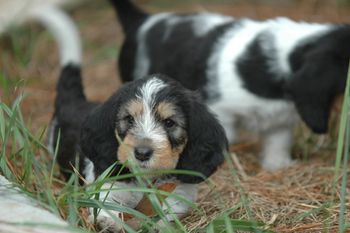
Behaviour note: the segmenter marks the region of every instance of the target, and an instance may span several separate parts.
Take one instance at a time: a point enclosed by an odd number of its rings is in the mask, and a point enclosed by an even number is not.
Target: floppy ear
[[[286,83],[286,92],[287,94],[295,104],[299,114],[308,127],[315,133],[326,133],[328,129],[328,123],[332,104],[336,96],[340,94],[344,91],[346,78],[346,65],[342,64],[342,62],[330,57],[320,56],[311,56],[308,60]]]
[[[109,109],[102,105],[94,109],[88,116],[83,123],[80,134],[80,144],[81,150],[85,156],[89,158],[94,164],[95,169],[97,174],[100,174],[117,160],[117,154],[118,142],[114,134],[114,130],[113,123],[116,121],[112,119],[113,109]]]
[[[305,123],[314,133],[323,134],[323,133],[327,133],[328,129],[328,124],[330,112],[331,104],[324,98],[323,98],[319,100],[311,100],[311,98],[307,100],[306,99],[299,96],[299,100],[295,101],[298,112],[302,119]],[[318,93],[321,94],[323,93]]]
[[[320,91],[316,85],[304,86],[306,82],[300,81],[302,79],[292,80],[293,85],[291,85],[289,94],[296,107],[299,114],[301,118],[304,122],[313,132],[321,134],[322,133],[326,133],[328,129],[328,123],[330,112],[331,104],[330,99],[327,92]]]
[[[227,139],[224,130],[212,113],[207,108],[204,104],[202,104],[194,94],[190,92],[190,107],[188,115],[188,140],[183,152],[180,156],[176,169],[195,171],[200,173],[207,177],[214,173],[219,165],[224,161],[224,154],[228,147],[227,144]],[[187,175],[177,175],[177,178],[183,182],[188,183],[198,183],[203,181],[202,177]]]
[[[113,95],[104,103],[96,108],[87,116],[82,125],[80,133],[80,148],[84,156],[88,157],[94,164],[96,174],[99,175],[118,160],[117,153],[119,143],[116,137],[115,133],[117,113],[124,98],[130,92],[128,83],[126,84]],[[114,174],[124,174],[129,172],[129,170],[125,168],[121,171],[123,165],[115,165]]]

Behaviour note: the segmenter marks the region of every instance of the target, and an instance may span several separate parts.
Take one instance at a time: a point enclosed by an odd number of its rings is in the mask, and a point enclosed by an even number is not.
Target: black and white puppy
[[[117,12],[126,37],[122,49],[119,60],[121,75],[124,81],[130,81],[151,73],[158,72],[166,74],[182,83],[185,87],[199,91],[212,111],[216,113],[227,134],[229,141],[233,142],[236,136],[235,128],[237,125],[257,131],[263,139],[261,163],[264,168],[274,170],[290,165],[292,161],[290,154],[292,142],[292,128],[300,118],[316,133],[327,133],[329,115],[332,103],[335,97],[343,92],[345,86],[347,69],[350,52],[350,26],[342,25],[295,22],[286,18],[277,18],[264,21],[258,21],[246,18],[238,19],[217,14],[205,13],[183,14],[169,13],[147,14],[128,0],[110,0]]]
[[[64,172],[71,170],[76,161],[76,153],[79,157],[81,171],[87,182],[91,182],[113,164],[119,162],[114,169],[114,174],[127,174],[133,171],[125,162],[132,161],[144,171],[174,170],[186,170],[198,172],[208,178],[224,160],[224,153],[227,149],[227,140],[223,129],[214,116],[200,100],[197,94],[184,88],[177,82],[162,75],[151,75],[125,84],[105,102],[100,104],[87,101],[83,89],[80,72],[81,55],[80,40],[73,23],[61,12],[54,8],[47,8],[39,17],[55,35],[60,45],[62,70],[57,87],[57,94],[55,104],[55,111],[51,125],[50,146],[54,152],[58,143],[58,162]],[[178,185],[173,192],[191,201],[195,201],[197,192],[196,184],[203,181],[203,177],[178,173],[167,175],[165,179],[170,179]],[[103,192],[100,196],[101,200],[116,202],[134,209],[142,197],[142,193],[126,191]],[[173,220],[173,213],[180,217],[187,213],[188,205],[173,197],[167,197],[164,209],[171,208],[167,220]],[[97,218],[97,222],[100,228],[108,227],[110,231],[117,232],[121,228],[115,223],[108,213],[101,210]],[[102,188],[138,187],[137,179],[128,180],[105,184]],[[152,177],[157,184],[167,181],[162,177]],[[112,211],[114,216],[119,216],[116,211]]]

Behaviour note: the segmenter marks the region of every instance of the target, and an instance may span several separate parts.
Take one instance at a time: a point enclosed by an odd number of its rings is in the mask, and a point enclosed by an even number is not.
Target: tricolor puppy
[[[240,126],[257,132],[263,140],[261,161],[264,168],[271,170],[282,168],[291,164],[290,150],[292,143],[292,130],[300,118],[316,133],[327,133],[329,115],[332,103],[335,97],[343,92],[345,85],[350,52],[350,27],[346,25],[324,24],[300,22],[295,22],[286,18],[277,18],[264,21],[258,21],[246,18],[238,19],[217,14],[205,13],[183,14],[169,13],[149,14],[141,10],[128,0],[110,0],[117,12],[126,37],[119,60],[121,75],[125,83],[151,73],[164,73],[179,81],[187,88],[199,91],[212,111],[217,114],[226,131],[229,141],[233,142],[236,136],[236,127]]]
[[[55,105],[55,111],[51,125],[50,134],[50,147],[54,151],[58,143],[58,161],[63,171],[69,171],[74,164],[78,153],[80,164],[80,170],[87,181],[91,182],[113,164],[119,161],[114,170],[114,174],[127,174],[133,171],[126,162],[133,161],[142,171],[175,170],[184,170],[197,172],[209,177],[225,159],[223,154],[227,149],[227,142],[224,131],[214,116],[200,100],[197,94],[184,88],[177,82],[162,75],[151,75],[125,84],[105,102],[100,104],[87,101],[82,86],[80,71],[80,40],[73,23],[61,12],[54,8],[48,8],[38,14],[39,19],[44,22],[57,38],[60,45],[62,70],[57,87],[57,95]],[[203,177],[178,173],[166,175],[166,179],[170,179],[178,185],[173,192],[195,202],[197,191],[196,184],[203,181]],[[103,201],[107,196],[107,201],[116,202],[134,209],[144,194],[136,192],[111,191],[102,193],[100,197]],[[188,208],[187,204],[172,197],[168,197],[164,209],[171,208],[167,220],[173,220],[173,212],[180,217],[187,213]],[[115,223],[108,213],[102,210],[97,217],[97,224],[102,230],[106,227],[111,231],[116,232],[121,228]],[[104,188],[134,187],[138,185],[136,179],[132,179],[106,184]],[[153,178],[156,183],[166,182],[163,176]],[[112,211],[114,216],[119,216],[116,212]],[[127,167],[123,167],[123,162]]]
[[[224,130],[215,118],[201,102],[196,94],[183,88],[180,84],[161,75],[151,75],[128,83],[122,87],[104,103],[91,109],[81,126],[79,142],[81,154],[86,157],[85,161],[84,176],[93,179],[116,161],[127,165],[127,161],[133,161],[142,171],[173,170],[183,170],[199,172],[208,178],[224,160],[223,152],[227,150],[227,143]],[[168,180],[176,183],[178,187],[173,191],[191,201],[195,201],[197,192],[196,184],[202,182],[203,178],[196,176],[176,174],[164,177],[153,177],[153,180],[159,184]],[[125,192],[121,191],[110,193],[107,199],[134,208],[142,198],[142,193]],[[185,215],[188,209],[187,204],[169,196],[166,200],[171,207],[170,213],[175,212],[179,218]],[[112,225],[114,230],[119,227],[107,214],[101,211],[98,220],[102,230],[106,225]],[[112,187],[137,186],[136,180],[115,182]],[[126,174],[133,171],[118,165],[115,169],[115,174]],[[56,133],[60,126],[60,122],[66,122],[64,114],[54,116],[58,123]],[[69,136],[61,129],[61,141],[69,140]],[[173,220],[171,213],[167,217],[168,221]],[[63,95],[68,96],[68,92],[62,92]],[[164,203],[164,211],[168,208]],[[104,186],[111,187],[111,183]],[[66,108],[63,104],[60,109]]]

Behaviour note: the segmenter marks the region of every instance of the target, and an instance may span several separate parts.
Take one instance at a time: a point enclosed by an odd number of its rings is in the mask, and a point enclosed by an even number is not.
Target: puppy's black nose
[[[146,146],[140,146],[136,147],[134,152],[135,156],[135,158],[141,161],[144,161],[149,160],[153,153],[153,151],[150,147]]]

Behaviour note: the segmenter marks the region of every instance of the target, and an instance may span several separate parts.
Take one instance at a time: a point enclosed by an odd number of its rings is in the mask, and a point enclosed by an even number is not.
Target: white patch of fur
[[[94,170],[94,165],[91,160],[85,157],[84,160],[84,168],[82,172],[83,175],[88,185],[94,182],[96,178],[96,176]]]
[[[166,85],[163,81],[157,78],[150,78],[140,89],[140,95],[136,97],[143,103],[143,113],[140,119],[137,119],[136,123],[138,127],[138,137],[146,139],[150,139],[154,142],[159,143],[163,142],[167,140],[166,134],[163,129],[163,128],[157,125],[156,120],[152,111],[155,105],[155,98],[157,93],[163,89]]]
[[[162,208],[166,214],[166,217],[168,221],[173,221],[175,220],[174,216],[178,217],[176,218],[181,218],[185,216],[188,212],[190,207],[187,203],[174,196],[171,196],[167,197],[162,205]],[[172,193],[182,197],[189,201],[189,202],[193,203],[196,201],[198,192],[198,188],[196,184],[179,183],[176,187]]]
[[[101,190],[107,190],[105,191],[101,191],[99,198],[101,202],[109,203],[110,204],[117,203],[124,206],[131,208],[135,208],[141,200],[143,196],[143,192],[125,191],[124,190],[137,187],[137,184],[134,182],[115,182],[113,183],[107,183],[103,184]],[[120,212],[111,210],[107,211],[108,210],[101,209],[98,213],[98,215],[96,219],[97,225],[100,229],[107,229],[112,232],[118,232],[122,229],[121,220],[120,218],[120,222],[114,221],[113,217],[118,219],[120,216]],[[93,208],[89,208],[89,216],[88,221],[92,223],[94,219],[93,212]]]
[[[291,20],[287,18],[279,17],[281,18],[272,19],[261,23],[267,25],[269,31],[273,36],[274,42],[274,46],[276,50],[276,54],[277,58],[274,62],[270,64],[270,68],[271,68],[284,73],[289,73],[290,71],[289,57],[290,53],[303,39],[313,35],[315,35],[327,32],[330,28],[330,25],[326,24],[322,24],[301,22],[296,22]]]
[[[203,13],[196,14],[184,16],[181,15],[171,14],[166,18],[164,19],[166,24],[166,30],[164,33],[162,40],[166,41],[176,25],[180,23],[187,23],[191,24],[195,36],[199,37],[203,36],[215,27],[221,24],[229,21],[233,19],[232,17],[224,16],[222,15],[203,12]]]
[[[138,184],[135,182],[115,182],[113,183],[107,183],[103,185],[102,190],[114,189],[109,192],[107,191],[102,191],[99,196],[100,200],[111,204],[116,203],[131,208],[135,208],[139,203],[144,196],[144,192],[127,191],[123,191],[131,188],[137,188]],[[172,221],[176,218],[174,216],[181,218],[188,213],[189,205],[181,200],[174,196],[170,196],[165,199],[162,205],[162,209],[166,212],[166,218],[168,221]],[[114,221],[111,215],[117,218],[120,216],[120,212],[116,211],[108,211],[101,209],[97,217],[97,225],[101,228],[105,228],[111,230],[116,230],[121,229],[121,225],[118,221]],[[196,201],[198,192],[198,186],[195,184],[178,183],[176,187],[172,193],[185,199],[193,203]],[[168,179],[164,180],[158,179],[155,185],[158,186],[162,184],[162,183],[173,182],[177,183],[177,181],[173,179]],[[89,208],[90,215],[88,219],[93,224],[93,208]]]
[[[224,45],[234,36],[235,36],[237,29],[238,31],[237,26],[233,25],[232,29],[228,30],[228,33],[227,33],[219,39],[219,40],[214,46],[213,52],[210,57],[207,58],[207,67],[206,74],[208,78],[208,83],[205,88],[210,100],[211,95],[212,95],[218,91],[219,87],[218,88],[219,70],[219,60],[221,55],[222,57],[222,50]],[[221,122],[225,122],[232,127],[232,123],[230,119],[226,119],[224,120],[222,119]],[[224,115],[220,117],[223,118],[225,117]],[[228,118],[232,118],[229,115]]]
[[[105,200],[111,202],[115,202],[120,204],[131,208],[135,208],[142,198],[143,194],[142,192],[126,191],[124,190],[137,187],[137,184],[134,182],[116,182],[112,183],[104,183],[101,189],[116,189],[109,192],[108,191],[104,191],[100,193],[100,200]]]
[[[143,78],[146,74],[147,76],[150,66],[150,61],[146,44],[146,40],[148,32],[155,24],[164,19],[172,16],[172,14],[168,13],[162,13],[151,16],[146,22],[144,22],[140,28],[137,33],[137,50],[136,54],[135,67],[133,75],[134,79],[138,79]]]
[[[74,23],[68,15],[60,9],[51,5],[43,5],[32,10],[31,17],[38,19],[42,23],[47,27],[54,36],[57,41],[59,45],[60,51],[60,62],[62,66],[72,63],[77,65],[81,64],[82,51],[79,33]]]
[[[119,222],[115,221],[114,217],[115,218],[121,214],[117,211],[113,211],[101,210],[96,218],[96,222],[95,221],[94,216],[92,213],[88,216],[87,220],[90,224],[94,225],[96,223],[96,227],[99,233],[100,232],[111,232],[116,233],[121,232],[123,228],[122,222],[121,218]],[[92,207],[91,210],[89,211],[92,211]]]
[[[224,23],[228,21],[233,19],[233,18],[216,14],[204,13],[187,16],[178,16],[172,13],[160,13],[151,16],[144,22],[140,28],[137,33],[137,48],[136,53],[135,68],[133,74],[134,79],[139,79],[143,77],[148,74],[151,62],[150,61],[149,54],[146,42],[146,39],[150,29],[156,24],[163,20],[164,20],[167,25],[166,31],[164,33],[162,40],[167,40],[173,29],[178,23],[182,22],[187,21],[192,24],[194,32],[197,36],[202,36],[219,24]]]
[[[208,13],[204,12],[193,16],[193,24],[192,24],[195,35],[199,37],[204,35],[214,28],[219,25],[230,21],[234,19],[234,18],[218,14]]]
[[[165,31],[163,35],[162,41],[166,41],[169,37],[171,33],[173,30],[174,26],[181,22],[187,21],[189,20],[188,17],[180,17],[176,15],[172,14],[170,16],[165,19],[166,27]]]
[[[53,157],[55,152],[54,141],[54,136],[57,125],[57,120],[55,117],[51,122],[49,127],[48,134],[48,145],[47,147],[49,152]]]
[[[284,128],[273,129],[263,133],[262,135],[263,139],[263,145],[261,163],[264,168],[271,171],[277,170],[281,168],[289,166],[293,163],[289,153],[290,152],[293,139],[292,132],[292,127],[282,127]]]

